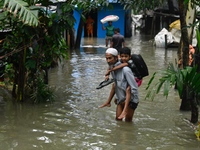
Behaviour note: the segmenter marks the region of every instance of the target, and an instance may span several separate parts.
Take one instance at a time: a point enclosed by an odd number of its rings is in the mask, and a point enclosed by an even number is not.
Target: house
[[[120,33],[126,37],[131,37],[132,35],[132,23],[131,12],[129,9],[128,11],[123,9],[123,5],[119,4],[121,3],[112,2],[113,8],[114,9],[109,9],[105,7],[103,9],[99,10],[93,10],[87,15],[92,17],[95,23],[94,24],[93,30],[94,34],[93,37],[102,38],[106,37],[105,36],[106,31],[104,30],[102,30],[102,25],[100,21],[102,19],[106,16],[109,15],[117,15],[119,18],[119,20],[115,22],[113,22],[113,26],[116,27],[120,28]],[[75,29],[75,31],[77,31],[80,19],[80,15],[78,11],[74,11],[74,16],[77,22],[76,23],[74,27]],[[85,26],[82,35],[83,37],[87,37],[86,27]],[[106,22],[105,27],[107,24]],[[87,19],[87,16],[86,17]]]

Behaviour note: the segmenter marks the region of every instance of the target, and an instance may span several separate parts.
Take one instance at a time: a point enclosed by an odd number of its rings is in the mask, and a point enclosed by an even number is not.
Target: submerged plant
[[[43,79],[39,77],[40,78],[37,78],[36,84],[37,84],[36,88],[34,90],[30,90],[34,93],[31,94],[31,101],[34,103],[51,102],[54,100],[54,93],[52,89],[46,84],[44,83]]]

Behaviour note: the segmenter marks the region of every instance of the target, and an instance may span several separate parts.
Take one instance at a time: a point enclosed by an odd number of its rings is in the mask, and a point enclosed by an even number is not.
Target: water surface
[[[10,102],[11,98],[5,90],[1,89],[0,94],[0,150],[64,150],[68,149],[77,150],[81,149],[86,150],[109,150],[113,149],[118,150],[186,150],[200,150],[200,142],[195,138],[193,126],[185,120],[190,118],[190,112],[183,112],[179,111],[180,103],[181,102],[176,91],[172,88],[167,100],[161,94],[157,95],[154,101],[144,99],[147,92],[145,89],[152,74],[156,71],[164,69],[169,62],[174,62],[176,58],[177,50],[168,48],[167,52],[164,48],[155,48],[150,37],[137,34],[131,38],[126,40],[127,47],[130,47],[133,53],[141,54],[148,65],[150,76],[144,78],[142,86],[139,88],[140,102],[138,107],[135,112],[133,123],[119,122],[115,120],[115,105],[113,102],[111,107],[102,108],[98,108],[108,97],[111,86],[111,84],[97,91],[96,88],[103,80],[107,65],[104,57],[105,49],[104,39],[86,38],[82,40],[82,48],[78,51],[72,51],[69,56],[69,60],[61,62],[58,67],[54,68],[49,71],[50,81],[50,85],[55,88],[56,99],[54,103],[50,104],[39,105],[15,104]]]

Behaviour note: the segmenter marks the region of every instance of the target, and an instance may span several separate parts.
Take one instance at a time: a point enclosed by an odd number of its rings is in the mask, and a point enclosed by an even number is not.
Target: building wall
[[[125,18],[124,20],[125,15],[125,11],[123,10],[123,6],[120,4],[111,4],[113,5],[113,9],[111,10],[112,9],[105,8],[101,10],[98,11],[97,20],[98,20],[97,29],[97,37],[102,38],[104,38],[106,33],[106,31],[104,30],[102,30],[102,25],[100,21],[102,19],[106,16],[109,15],[117,15],[119,18],[119,20],[115,22],[113,22],[113,26],[116,28],[120,28],[120,33],[123,35],[125,35]],[[105,23],[104,26],[108,25],[109,24]]]
[[[113,9],[104,8],[101,10],[99,10],[95,13],[97,13],[97,18],[92,18],[95,20],[96,20],[95,26],[94,30],[95,30],[94,32],[96,36],[96,37],[101,38],[105,38],[106,31],[104,30],[102,30],[102,25],[100,21],[102,19],[106,16],[109,15],[117,15],[119,18],[119,20],[115,22],[113,22],[113,26],[116,28],[120,28],[120,33],[125,36],[125,20],[126,22],[125,15],[125,10],[123,10],[123,6],[120,4],[113,3]],[[80,19],[80,17],[79,13],[75,10],[74,12],[74,16],[76,20],[75,27],[74,25],[75,31],[77,31]],[[82,36],[83,37],[84,35],[84,31],[83,29]],[[109,24],[105,23],[104,26],[108,25]],[[75,37],[76,35],[78,33],[75,33]]]
[[[75,36],[76,38],[78,26],[80,21],[80,15],[78,11],[74,10],[73,15],[74,13],[74,17],[76,20],[74,27],[75,31]],[[83,32],[82,35],[83,37]]]

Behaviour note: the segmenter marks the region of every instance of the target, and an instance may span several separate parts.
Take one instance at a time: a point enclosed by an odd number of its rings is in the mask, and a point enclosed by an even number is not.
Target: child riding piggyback
[[[122,64],[115,67],[111,69],[107,70],[107,71],[105,75],[106,81],[109,77],[109,75],[111,71],[114,71],[118,69],[122,68],[126,66],[130,67],[135,77],[135,79],[138,85],[138,88],[142,83],[142,78],[136,66],[133,62],[131,58],[131,50],[127,47],[123,47],[125,48],[120,49],[119,54],[120,52],[120,60],[122,63]]]

